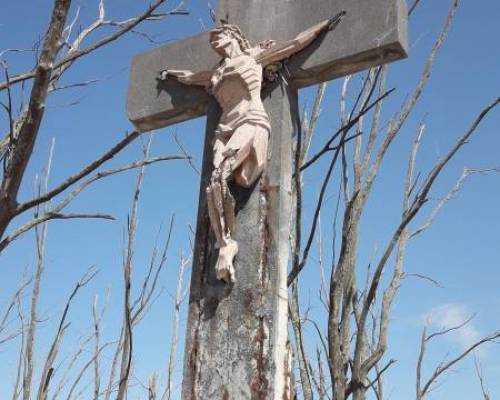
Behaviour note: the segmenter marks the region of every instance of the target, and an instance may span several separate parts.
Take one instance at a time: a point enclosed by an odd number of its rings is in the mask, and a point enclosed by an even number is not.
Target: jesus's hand
[[[167,80],[168,76],[168,70],[162,70],[164,71],[160,71],[158,75],[158,79],[164,81],[162,80]]]
[[[188,78],[192,75],[192,72],[183,70],[171,70],[167,69],[162,71],[159,74],[159,79],[162,80],[166,80],[170,77],[174,77],[178,79],[178,80],[182,82],[184,80]]]
[[[327,30],[332,30],[341,22],[342,18],[346,15],[346,11],[341,11],[333,17],[329,19],[327,26]]]

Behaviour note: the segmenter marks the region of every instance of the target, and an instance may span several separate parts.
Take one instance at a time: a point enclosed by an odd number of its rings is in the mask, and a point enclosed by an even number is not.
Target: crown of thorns
[[[250,42],[246,39],[238,26],[230,24],[225,24],[213,29],[210,33],[210,41],[212,41],[212,38],[217,35],[222,33],[226,33],[230,35],[236,39],[242,51],[248,51],[251,47]]]

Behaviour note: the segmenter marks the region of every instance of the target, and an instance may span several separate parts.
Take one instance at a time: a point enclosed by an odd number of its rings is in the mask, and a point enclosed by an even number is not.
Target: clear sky
[[[386,377],[387,399],[414,399],[416,353],[423,319],[432,314],[432,329],[457,324],[477,312],[476,317],[469,326],[429,346],[427,371],[446,356],[450,357],[481,336],[500,328],[500,244],[500,213],[500,174],[473,176],[439,215],[429,231],[410,243],[405,267],[408,273],[429,275],[443,285],[442,289],[419,279],[406,279],[393,310],[387,357],[399,360]],[[463,0],[447,40],[442,49],[425,92],[401,136],[391,148],[368,206],[360,243],[360,268],[364,268],[374,251],[383,247],[399,218],[403,178],[410,142],[418,122],[425,118],[427,129],[417,167],[424,174],[475,118],[483,106],[499,95],[500,33],[498,26],[500,3],[496,0]],[[131,35],[78,62],[64,80],[66,84],[95,79],[102,81],[88,87],[62,91],[49,99],[38,143],[20,196],[24,199],[32,197],[32,180],[45,164],[51,141],[55,137],[55,150],[49,186],[53,186],[94,159],[133,129],[127,119],[125,104],[130,59],[134,54],[209,28],[211,24],[205,1],[193,0],[185,2],[190,15],[171,17],[162,22],[151,22],[144,27],[159,43],[152,43],[138,35]],[[103,325],[103,340],[114,340],[119,333],[122,280],[121,269],[123,237],[137,172],[128,172],[99,183],[83,193],[71,206],[70,211],[111,213],[117,221],[67,221],[50,223],[40,308],[41,323],[37,338],[40,347],[35,359],[40,363],[44,358],[63,304],[75,282],[89,266],[96,265],[100,272],[94,281],[82,291],[71,312],[71,324],[63,353],[76,350],[80,338],[91,327],[91,306],[93,294],[98,294],[103,304],[109,289],[109,304]],[[151,166],[147,171],[140,206],[134,272],[139,283],[148,264],[154,240],[160,227],[164,236],[171,215],[175,214],[175,229],[168,262],[160,283],[164,290],[137,331],[135,379],[145,384],[150,373],[156,371],[164,384],[170,339],[173,296],[180,254],[190,254],[190,226],[195,226],[199,183],[199,176],[186,162],[176,161]],[[449,8],[451,0],[423,0],[410,21],[410,59],[390,65],[388,87],[398,87],[386,106],[393,112],[412,90]],[[49,0],[3,1],[0,16],[0,52],[7,48],[30,48],[45,31],[52,4]],[[464,168],[500,168],[500,114],[498,110],[488,116],[473,139],[449,166],[435,188],[433,197],[438,198],[449,191]],[[34,239],[31,233],[12,245],[0,258],[0,315],[24,271],[32,272],[36,264]],[[196,165],[200,166],[205,120],[196,120],[158,131],[153,138],[152,155],[179,154],[173,137],[175,132]],[[463,400],[481,397],[472,359],[468,359],[443,380],[430,398]],[[338,97],[341,81],[330,82],[313,146],[319,146],[331,130],[338,125]],[[500,347],[492,344],[477,353],[493,396],[500,396]],[[16,365],[16,341],[0,348],[0,399],[9,398]],[[311,304],[313,317],[323,318],[317,298],[318,274],[312,262],[304,274],[303,294],[304,306]],[[139,13],[148,3],[142,0],[109,0],[107,6],[110,18],[120,20]],[[311,188],[311,197],[306,199],[305,224],[309,224],[313,210],[307,207],[315,197],[324,171],[318,168],[305,176],[305,184]],[[90,23],[97,13],[97,0],[75,0],[71,13],[72,18],[79,6],[82,26]],[[12,74],[31,68],[34,55],[29,52],[6,57]],[[109,163],[108,168],[140,158],[140,145],[135,144]],[[311,105],[313,89],[301,91],[301,103],[306,106]],[[129,399],[144,399],[145,392],[138,383]],[[183,343],[178,348],[177,372],[181,371]],[[0,132],[7,130],[5,115],[0,114]],[[180,332],[182,337],[186,313],[183,308]],[[323,217],[324,226],[330,226],[331,222],[327,213]],[[313,341],[314,330],[310,326],[307,331]],[[89,373],[83,383],[92,381]]]

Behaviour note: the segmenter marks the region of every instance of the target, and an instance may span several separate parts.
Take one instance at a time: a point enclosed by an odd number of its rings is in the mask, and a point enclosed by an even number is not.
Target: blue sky
[[[430,275],[444,286],[440,289],[419,279],[406,279],[394,306],[387,357],[399,360],[386,377],[388,399],[413,399],[416,355],[422,321],[432,314],[432,327],[448,326],[477,313],[469,327],[441,340],[428,350],[429,367],[453,354],[480,336],[499,329],[500,238],[500,175],[473,176],[439,215],[431,229],[410,243],[405,267],[408,273]],[[382,249],[399,218],[404,172],[414,131],[421,119],[425,119],[427,128],[418,162],[418,169],[425,173],[471,123],[483,106],[498,96],[500,56],[498,20],[500,5],[496,0],[470,1],[462,2],[448,38],[442,49],[425,92],[403,132],[391,148],[368,205],[360,241],[360,268],[367,264],[374,251]],[[97,184],[82,194],[71,206],[71,211],[112,213],[117,221],[71,221],[50,223],[40,313],[43,319],[37,339],[41,347],[36,356],[39,363],[46,352],[59,312],[74,283],[90,265],[96,265],[100,272],[92,284],[83,290],[72,311],[72,325],[66,343],[67,352],[74,349],[80,337],[91,325],[91,304],[93,295],[98,294],[103,303],[109,289],[109,305],[103,328],[105,340],[115,339],[120,321],[122,240],[137,172],[128,172]],[[77,63],[65,79],[66,84],[98,78],[103,81],[82,89],[64,91],[50,98],[37,147],[21,192],[22,199],[31,198],[34,175],[45,166],[51,140],[55,137],[55,152],[49,186],[54,186],[70,173],[78,170],[118,141],[133,126],[127,121],[125,106],[129,61],[134,54],[158,46],[137,35],[131,35]],[[190,229],[196,222],[199,177],[186,162],[176,161],[148,167],[141,200],[134,270],[139,280],[148,263],[155,236],[161,227],[164,234],[172,214],[176,215],[175,232],[170,248],[168,266],[161,278],[163,293],[137,331],[136,377],[145,383],[150,372],[157,371],[163,383],[169,348],[172,301],[180,255],[190,253]],[[423,0],[410,22],[410,59],[389,66],[388,87],[397,86],[397,92],[387,101],[387,118],[411,92],[448,10],[450,0]],[[480,127],[478,133],[449,166],[437,184],[433,196],[440,197],[448,192],[464,168],[500,168],[500,111],[494,111]],[[45,30],[52,2],[47,0],[4,2],[0,18],[0,48],[29,48]],[[33,235],[28,235],[12,245],[0,258],[0,312],[25,270],[32,272],[36,264]],[[144,28],[162,43],[179,39],[210,26],[206,2],[193,0],[185,3],[191,15],[172,17],[160,23],[150,23]],[[158,131],[153,138],[152,155],[179,154],[172,136],[175,132],[198,166],[200,162],[205,120],[196,120]],[[470,358],[443,380],[430,399],[468,399],[481,397]],[[338,98],[341,81],[330,82],[313,146],[319,146],[331,130],[338,125]],[[493,395],[500,394],[500,347],[493,345],[478,353]],[[16,343],[0,348],[0,399],[8,398],[15,364]],[[321,320],[322,316],[317,298],[318,274],[313,262],[304,273],[303,306],[311,305],[313,315]],[[123,19],[138,13],[148,2],[128,0],[108,0],[108,14],[114,19]],[[305,184],[313,188],[306,204],[304,219],[307,227],[312,215],[311,206],[323,171],[320,165],[304,177]],[[31,68],[33,53],[24,53],[7,57],[11,74]],[[97,0],[74,1],[72,16],[80,5],[83,26],[96,17]],[[141,158],[138,142],[108,164],[110,168]],[[311,105],[313,88],[300,92],[303,106]],[[143,399],[144,393],[138,384],[131,398]],[[326,227],[332,222],[327,210],[322,221]],[[0,118],[1,132],[7,129],[3,113]],[[186,314],[184,308],[180,332],[182,336]],[[182,343],[177,356],[180,372]],[[331,210],[334,202],[332,197],[325,208]]]

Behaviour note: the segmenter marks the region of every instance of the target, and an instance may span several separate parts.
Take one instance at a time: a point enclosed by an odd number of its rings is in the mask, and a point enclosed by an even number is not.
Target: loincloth
[[[238,118],[234,119],[230,121],[221,120],[218,125],[215,131],[215,138],[220,140],[224,143],[228,141],[234,132],[241,126],[245,124],[258,126],[264,128],[270,135],[271,128],[268,115],[263,111],[256,110],[252,111],[249,111],[243,115]]]

